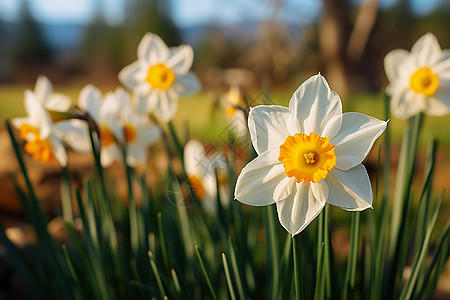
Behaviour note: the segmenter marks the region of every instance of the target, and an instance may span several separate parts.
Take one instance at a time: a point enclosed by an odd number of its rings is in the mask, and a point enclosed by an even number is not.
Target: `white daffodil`
[[[51,162],[55,160],[62,166],[66,166],[67,162],[67,153],[61,140],[55,134],[55,127],[48,112],[44,107],[41,101],[37,98],[35,94],[30,91],[25,92],[24,106],[28,116],[23,118],[15,118],[11,121],[15,127],[19,129],[21,138],[25,139],[26,143],[24,148],[25,152],[31,154],[34,159],[47,163]]]
[[[172,120],[176,112],[178,104],[179,97],[187,96],[199,90],[200,84],[196,76],[190,70],[193,60],[193,51],[192,47],[188,45],[184,45],[177,47],[168,48],[158,35],[147,33],[143,38],[140,43],[137,50],[137,60],[123,69],[118,76],[123,85],[131,90],[137,99],[138,107],[138,111],[144,111],[148,113],[154,111],[159,118],[166,122]]]
[[[330,89],[325,79],[320,74],[310,78],[299,87],[290,100],[289,108],[275,105],[262,105],[251,109],[248,122],[252,143],[258,156],[244,167],[237,180],[235,198],[243,203],[256,206],[276,204],[280,222],[287,231],[293,235],[300,233],[320,212],[327,203],[352,211],[358,211],[371,207],[373,197],[369,177],[365,168],[361,163],[368,153],[377,137],[384,131],[387,123],[360,113],[342,113],[341,101],[338,95]]]
[[[391,109],[394,115],[398,117],[405,118],[415,115],[421,112],[431,115],[439,116],[450,113],[450,50],[441,50],[440,46],[435,36],[431,33],[427,33],[418,40],[412,48],[411,52],[401,49],[397,49],[392,51],[387,54],[384,60],[384,65],[386,74],[390,82],[385,91],[391,96]]]
[[[127,163],[132,166],[145,164],[147,160],[147,152],[148,146],[155,143],[160,138],[161,134],[160,128],[150,123],[149,117],[137,113],[132,110],[130,105],[128,105],[122,113],[120,119],[123,132],[123,136],[127,149]]]
[[[216,172],[219,183],[219,193],[222,206],[227,207],[229,204],[229,196],[226,172],[226,162],[222,154],[216,153],[210,156],[207,155],[205,149],[200,141],[196,140],[191,140],[185,145],[184,152],[184,159],[185,167],[189,182],[196,196],[202,203],[202,207],[208,214],[216,214],[217,210],[217,195]]]
[[[122,156],[117,141],[124,141],[124,132],[120,122],[119,116],[121,111],[125,110],[128,104],[128,94],[121,88],[116,89],[116,93],[108,93],[103,101],[102,99],[100,90],[92,85],[88,85],[81,90],[78,104],[80,108],[88,113],[98,125],[100,132],[101,141],[102,145],[101,150],[101,162],[104,167],[109,166],[116,160],[121,161]]]
[[[62,94],[53,92],[53,86],[49,79],[45,76],[40,75],[38,78],[35,85],[34,93],[36,98],[43,104],[46,109],[57,111],[68,111],[71,105],[71,101],[70,98]]]

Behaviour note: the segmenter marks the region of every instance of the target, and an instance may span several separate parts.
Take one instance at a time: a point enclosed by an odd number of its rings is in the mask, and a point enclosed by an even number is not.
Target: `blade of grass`
[[[360,212],[353,212],[352,215],[351,227],[350,242],[350,250],[348,259],[347,264],[347,268],[343,295],[343,299],[352,299],[354,294],[356,277],[356,271],[358,252],[359,233],[360,227]]]
[[[214,300],[216,300],[218,299],[214,289],[209,275],[207,271],[199,248],[198,245],[195,245],[195,251],[202,270],[204,276],[210,291],[212,296]]]
[[[236,300],[236,298],[233,285],[231,276],[227,260],[225,253],[222,253],[222,260],[224,268],[229,293],[232,300]]]
[[[166,297],[166,293],[160,276],[159,271],[157,267],[155,259],[151,251],[148,251],[148,255],[150,264],[157,283],[161,297],[162,298]]]
[[[406,284],[402,290],[400,297],[400,299],[411,299],[412,294],[422,265],[427,255],[428,251],[429,244],[432,232],[436,223],[437,217],[444,197],[444,193],[442,193],[439,199],[433,214],[430,221],[427,225],[426,230],[425,237],[418,256],[414,260],[412,272],[410,277]]]

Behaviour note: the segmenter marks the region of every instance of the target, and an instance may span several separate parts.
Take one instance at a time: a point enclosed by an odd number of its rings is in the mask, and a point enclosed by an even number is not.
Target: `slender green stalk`
[[[300,300],[301,298],[300,283],[300,270],[298,254],[298,249],[297,240],[296,236],[292,236],[292,251],[293,255],[294,271],[294,278],[295,294],[295,298],[296,300]]]
[[[415,168],[419,136],[423,117],[423,113],[409,118],[408,126],[403,139],[397,172],[397,176],[393,202],[390,239],[389,246],[387,271],[384,279],[383,298],[392,294],[396,280],[397,268],[399,261],[403,235],[405,228],[412,181]]]
[[[236,281],[238,291],[240,299],[246,300],[243,285],[240,274],[237,261],[234,250],[232,241],[230,236],[228,240],[228,245],[230,253],[231,263],[233,271],[234,276]]]
[[[209,275],[207,271],[199,248],[198,245],[195,245],[195,251],[202,270],[204,276],[210,291],[212,296],[214,300],[216,300],[218,299],[214,289]]]
[[[351,227],[350,244],[350,250],[347,265],[347,269],[344,290],[343,295],[343,299],[352,299],[355,287],[357,261],[358,253],[359,230],[360,228],[360,212],[353,212],[352,215]]]
[[[269,261],[272,268],[270,271],[270,277],[272,280],[271,293],[272,291],[272,299],[277,299],[279,291],[279,280],[280,276],[279,271],[279,263],[280,257],[278,245],[279,243],[276,232],[276,226],[278,225],[275,221],[275,214],[273,206],[269,206],[265,208],[266,227],[266,231],[268,235],[267,241],[268,245],[268,249],[270,252]]]
[[[68,222],[73,223],[73,219],[72,202],[71,198],[70,179],[70,175],[69,171],[67,167],[62,167],[61,189],[62,209],[64,222]]]
[[[230,294],[230,298],[233,300],[236,300],[236,298],[230,273],[228,264],[227,259],[225,253],[222,253],[222,260],[225,272],[228,288]]]
[[[154,275],[158,286],[161,297],[164,298],[166,295],[166,293],[160,276],[159,271],[156,264],[155,259],[151,251],[148,251],[148,255],[150,264]]]
[[[164,265],[167,270],[169,269],[169,262],[166,244],[164,231],[161,212],[158,212],[157,217],[158,221],[158,225],[160,242],[161,251]]]

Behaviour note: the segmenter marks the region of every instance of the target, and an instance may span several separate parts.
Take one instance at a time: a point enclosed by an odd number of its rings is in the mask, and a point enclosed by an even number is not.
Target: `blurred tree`
[[[106,1],[96,0],[96,13],[94,18],[86,27],[84,36],[81,47],[81,63],[84,65],[87,72],[99,80],[103,77],[105,79],[112,74],[117,74],[118,71],[136,58],[136,48],[142,38],[146,32],[152,32],[158,34],[169,45],[179,45],[180,41],[180,36],[177,28],[171,18],[169,1],[159,0],[131,0],[124,3],[125,17],[123,24],[115,25],[114,26],[107,23],[104,16],[102,7],[108,3]]]
[[[28,71],[31,70],[35,67],[41,67],[49,62],[52,54],[51,50],[44,37],[39,24],[35,20],[32,15],[29,8],[29,4],[27,0],[23,0],[21,4],[21,8],[15,37],[12,42],[11,52],[11,56],[14,67],[20,73],[21,69],[26,67]],[[31,76],[35,77],[35,73]]]

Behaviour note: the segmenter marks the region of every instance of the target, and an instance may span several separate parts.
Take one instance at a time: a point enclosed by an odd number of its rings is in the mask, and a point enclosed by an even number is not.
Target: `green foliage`
[[[67,243],[59,245],[47,231],[47,218],[40,206],[22,159],[22,152],[14,137],[10,124],[6,124],[26,185],[24,190],[15,183],[26,216],[36,232],[39,241],[22,250],[14,246],[0,226],[0,238],[18,275],[32,299],[62,298],[67,299],[147,299],[152,298],[199,299],[344,299],[418,299],[430,297],[436,288],[437,280],[449,258],[450,221],[446,224],[442,232],[436,232],[436,224],[444,193],[437,198],[431,190],[436,153],[436,142],[430,143],[426,163],[423,188],[420,194],[410,191],[421,125],[421,115],[409,121],[410,129],[406,131],[400,167],[394,195],[394,203],[390,203],[390,131],[386,132],[383,145],[384,159],[378,163],[375,188],[374,210],[353,213],[349,232],[350,248],[347,259],[338,256],[331,242],[335,223],[332,208],[328,204],[316,220],[297,236],[291,237],[277,224],[274,206],[248,209],[236,201],[231,201],[229,207],[218,206],[217,216],[206,215],[193,192],[183,168],[179,172],[170,163],[161,190],[147,185],[146,175],[138,173],[124,163],[128,192],[128,205],[121,204],[100,163],[99,141],[92,122],[88,119],[96,173],[86,178],[81,189],[72,187],[66,168],[62,170],[62,208],[69,236]],[[164,143],[167,157],[182,163],[184,140],[179,137],[173,124],[169,123],[165,131]],[[230,196],[234,189],[234,165],[229,163]],[[411,268],[411,276],[404,277],[404,268]],[[411,202],[416,195],[420,195],[419,202]],[[77,228],[75,220],[79,220],[82,226]],[[125,158],[127,149],[122,149]]]

